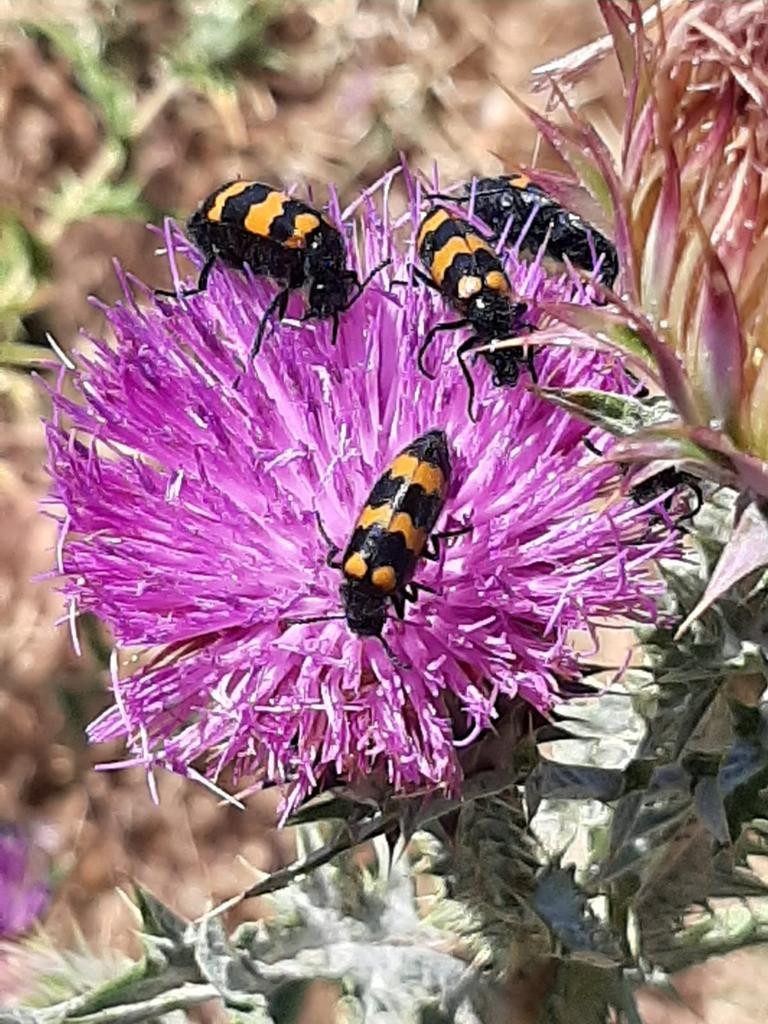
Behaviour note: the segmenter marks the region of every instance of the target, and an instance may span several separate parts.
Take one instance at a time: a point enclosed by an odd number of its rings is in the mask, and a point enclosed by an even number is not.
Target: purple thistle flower
[[[12,938],[28,930],[45,909],[49,898],[48,884],[40,880],[40,872],[33,869],[32,862],[33,847],[30,841],[20,830],[13,826],[0,826],[0,939]]]
[[[426,785],[457,789],[461,775],[456,748],[495,723],[500,699],[520,696],[541,711],[556,703],[560,684],[581,674],[571,635],[617,617],[652,623],[661,586],[650,573],[651,558],[675,546],[668,528],[627,499],[604,500],[620,477],[582,443],[589,429],[525,388],[495,389],[482,359],[474,365],[480,423],[468,419],[466,386],[454,356],[459,339],[451,331],[438,336],[427,360],[437,379],[427,380],[416,368],[415,352],[429,327],[456,314],[420,283],[388,287],[410,279],[420,202],[412,181],[410,210],[394,225],[386,208],[393,173],[382,179],[383,212],[375,207],[372,190],[359,201],[353,261],[360,276],[390,257],[392,261],[344,316],[335,348],[329,322],[285,323],[268,330],[256,363],[246,370],[247,352],[275,285],[217,267],[204,294],[177,301],[155,299],[145,286],[131,282],[149,301],[140,308],[125,278],[125,303],[103,309],[118,345],[99,340],[70,376],[80,401],[55,393],[56,420],[48,428],[53,497],[65,509],[59,562],[73,611],[93,611],[111,625],[118,645],[161,650],[126,679],[113,672],[115,705],[89,727],[92,741],[125,738],[137,761],[186,773],[202,758],[212,780],[228,767],[237,780],[290,783],[290,806],[333,778],[354,782],[375,773],[399,792]],[[437,592],[422,594],[402,623],[391,615],[383,632],[397,659],[391,661],[379,639],[355,636],[342,618],[339,572],[326,565],[327,545],[316,519],[342,549],[373,485],[397,452],[432,428],[446,432],[453,466],[449,494],[436,530],[472,529],[447,543],[438,563],[420,561],[415,578]],[[540,383],[628,392],[632,385],[614,356],[552,345],[536,353]],[[513,286],[530,301],[589,301],[584,285],[509,259]],[[176,253],[201,261],[174,226],[165,226],[173,273]],[[330,216],[352,238],[352,224],[332,196]],[[464,733],[456,736],[448,707],[463,711]],[[294,296],[288,315],[300,316],[302,302]],[[293,624],[287,621],[328,615],[328,620]],[[604,448],[608,440],[593,430],[589,436]]]

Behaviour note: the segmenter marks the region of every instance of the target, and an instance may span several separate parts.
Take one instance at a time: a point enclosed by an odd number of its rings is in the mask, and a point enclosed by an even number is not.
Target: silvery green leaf
[[[189,983],[168,990],[149,998],[100,1007],[92,1012],[68,1013],[64,1019],[75,1024],[146,1024],[176,1024],[180,1020],[175,1013],[180,1010],[187,1011],[210,1001],[217,996],[213,986]],[[43,1018],[37,1024],[51,1024],[47,1018]],[[188,1019],[186,1013],[181,1017],[181,1021]]]
[[[229,942],[220,917],[206,917],[196,927],[195,958],[203,978],[213,986],[227,1005],[246,1011],[266,1005],[265,992],[278,987],[273,983],[265,982],[259,974],[257,965]]]
[[[536,737],[541,757],[545,761],[571,767],[578,766],[595,769],[594,781],[602,788],[614,785],[602,773],[609,771],[626,771],[635,758],[636,753],[645,733],[645,723],[635,706],[635,701],[630,693],[607,689],[598,691],[595,695],[570,700],[559,705],[553,713],[551,723],[538,730]],[[614,796],[604,796],[595,792],[593,799],[615,799],[621,792],[616,792]],[[541,778],[546,777],[547,767],[543,763],[537,770]],[[581,798],[590,798],[586,793]]]
[[[134,889],[135,900],[140,914],[144,930],[147,935],[167,939],[175,945],[180,946],[186,945],[186,936],[189,923],[174,912],[142,886],[135,884]]]
[[[686,826],[693,814],[690,790],[690,778],[681,766],[673,764],[657,769],[648,790],[630,794],[621,801],[615,815],[612,829],[610,855],[602,865],[601,876],[605,881],[630,871],[639,872],[648,857],[662,849],[664,842],[670,840]]]
[[[525,784],[525,793],[528,812],[532,817],[536,814],[542,801],[546,799],[577,800],[584,800],[588,799],[606,802],[618,799],[625,791],[625,779],[623,771],[617,770],[558,763],[542,758],[528,777]]]

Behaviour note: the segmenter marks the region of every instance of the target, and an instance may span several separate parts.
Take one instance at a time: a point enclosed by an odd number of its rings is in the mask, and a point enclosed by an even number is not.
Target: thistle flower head
[[[119,646],[155,650],[145,665],[113,673],[115,705],[89,728],[95,742],[124,737],[137,761],[191,773],[202,761],[213,779],[227,767],[237,779],[290,783],[292,802],[334,779],[355,782],[372,775],[402,792],[426,785],[455,789],[461,780],[457,749],[494,724],[505,698],[520,697],[544,711],[556,701],[561,684],[581,672],[573,635],[620,615],[637,622],[653,621],[658,587],[649,570],[649,558],[672,544],[668,528],[628,499],[603,500],[618,478],[615,468],[595,458],[583,443],[587,428],[525,388],[495,389],[485,362],[474,363],[479,423],[468,418],[466,385],[455,359],[456,335],[442,332],[430,353],[433,381],[417,370],[415,354],[429,327],[454,316],[440,298],[410,279],[420,199],[412,182],[410,208],[397,224],[389,220],[389,174],[380,187],[383,204],[368,194],[342,217],[334,197],[329,212],[351,241],[351,259],[361,277],[388,258],[392,261],[343,316],[335,347],[329,322],[284,323],[269,331],[254,366],[247,363],[251,341],[275,286],[249,275],[216,268],[204,293],[178,301],[153,298],[138,306],[127,280],[125,302],[104,310],[117,344],[96,339],[69,379],[80,397],[74,402],[60,388],[54,396],[56,419],[48,428],[53,498],[64,509],[59,565],[73,610],[94,611],[111,625]],[[399,451],[431,429],[446,433],[451,465],[448,493],[436,530],[465,530],[446,543],[437,562],[419,561],[415,581],[428,587],[400,622],[390,608],[381,640],[353,633],[343,615],[340,572],[326,564],[329,540],[343,550],[374,483]],[[538,378],[543,384],[627,391],[632,385],[613,356],[552,346],[537,353]],[[513,286],[524,298],[588,300],[582,285],[511,261]],[[172,225],[164,231],[173,269],[180,252],[199,265],[199,256]]]
[[[28,836],[14,826],[1,826],[0,831],[0,939],[9,939],[26,932],[40,916],[48,903],[49,892],[47,883],[41,879],[41,872],[34,863],[34,847]]]

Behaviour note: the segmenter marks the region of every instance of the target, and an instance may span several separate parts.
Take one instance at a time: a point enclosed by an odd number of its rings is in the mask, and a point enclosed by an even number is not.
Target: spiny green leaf
[[[526,802],[531,816],[535,815],[542,801],[546,799],[593,800],[608,802],[617,799],[625,793],[625,780],[623,771],[576,765],[560,764],[542,759],[526,780],[525,788]]]
[[[197,927],[197,937],[195,945],[195,958],[204,979],[213,985],[228,1005],[245,1011],[265,1006],[265,997],[263,993],[271,987],[261,979],[256,966],[229,942],[220,919],[216,917],[205,917]]]
[[[352,818],[347,817],[336,831],[333,839],[319,849],[314,849],[304,858],[287,867],[273,873],[247,890],[241,898],[261,896],[279,890],[301,876],[323,866],[344,852],[382,835],[393,834],[412,835],[416,830],[426,828],[441,817],[477,800],[501,791],[509,786],[514,768],[481,772],[467,782],[460,797],[450,798],[439,797],[393,800],[377,813],[371,806],[365,815],[366,804],[348,805],[344,798],[340,804],[331,798],[330,807],[334,814],[322,814],[323,802],[318,803],[317,821],[333,819],[336,811],[342,813],[348,806],[357,808]],[[315,818],[315,810],[310,810],[307,823]]]
[[[752,505],[745,511],[727,543],[709,580],[704,594],[680,627],[677,635],[681,636],[704,611],[720,598],[736,583],[748,575],[768,565],[768,526],[763,515]]]
[[[649,858],[658,853],[686,827],[693,815],[688,776],[678,766],[671,766],[659,771],[647,791],[628,795],[621,802],[614,819],[611,838],[611,854],[601,866],[600,877],[603,881],[615,879],[628,872],[638,875],[645,869]]]
[[[649,398],[641,399],[623,395],[583,388],[565,388],[535,387],[534,392],[589,423],[617,436],[630,436],[642,428],[675,419],[674,410],[665,398]]]
[[[397,825],[397,818],[393,812],[388,815],[379,815],[374,819],[360,822],[351,827],[345,826],[338,830],[336,837],[326,845],[319,849],[313,850],[306,856],[288,867],[274,872],[242,894],[242,899],[266,895],[284,887],[298,878],[325,865],[343,852],[395,829]]]
[[[356,822],[370,817],[378,810],[370,803],[356,798],[352,795],[347,796],[333,791],[328,791],[304,804],[285,821],[288,826],[308,825],[317,822],[325,822],[335,820],[341,820],[347,822]]]
[[[169,940],[176,945],[182,945],[186,943],[186,935],[189,923],[175,913],[147,890],[137,884],[134,888],[136,903],[140,913],[145,933],[152,936]]]

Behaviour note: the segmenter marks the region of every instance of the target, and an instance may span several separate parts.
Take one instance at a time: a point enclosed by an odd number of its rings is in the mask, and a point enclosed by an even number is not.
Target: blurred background
[[[40,510],[47,489],[41,417],[46,413],[45,392],[32,370],[50,356],[49,333],[66,352],[78,348],[80,331],[101,332],[102,320],[87,298],[117,299],[113,259],[154,286],[167,287],[170,279],[147,226],[170,214],[183,219],[219,183],[238,176],[312,189],[319,206],[332,182],[347,201],[405,155],[412,166],[428,174],[436,163],[444,183],[529,162],[557,166],[552,153],[537,150],[535,135],[501,86],[530,100],[530,70],[602,34],[596,4],[588,0],[24,0],[0,0],[0,826],[21,826],[33,844],[32,871],[54,870],[53,900],[44,917],[46,932],[58,948],[83,947],[137,954],[132,915],[117,891],[135,878],[183,915],[194,916],[254,882],[253,867],[271,871],[291,857],[290,838],[272,832],[276,799],[272,793],[250,801],[245,812],[221,805],[208,790],[169,776],[159,777],[160,804],[152,804],[143,770],[95,771],[94,764],[121,758],[120,747],[88,749],[83,727],[111,702],[107,690],[108,635],[95,621],[80,622],[83,653],[75,656],[54,584],[44,578],[54,564],[56,527]],[[623,102],[610,60],[579,86],[578,101],[609,140],[617,140]],[[706,989],[733,985],[711,970],[690,980],[684,996],[701,1004]],[[647,1022],[703,1020],[648,997]],[[712,1018],[737,1022],[762,1019],[757,1015]]]

